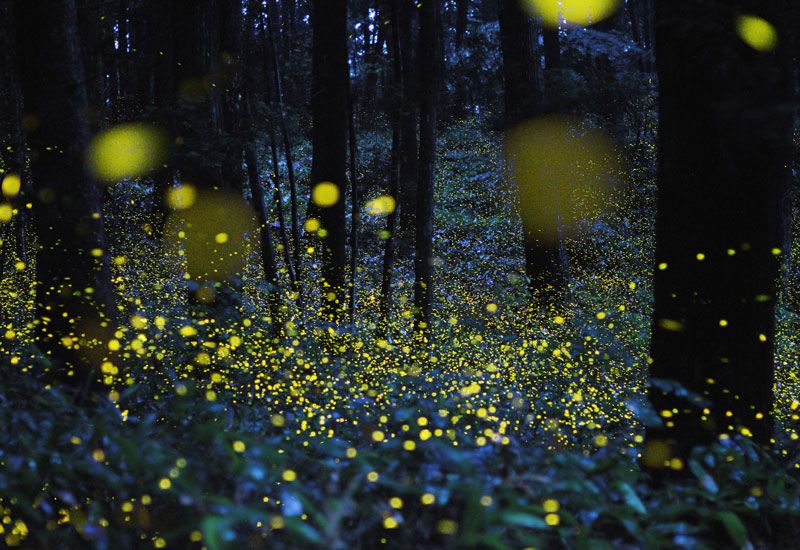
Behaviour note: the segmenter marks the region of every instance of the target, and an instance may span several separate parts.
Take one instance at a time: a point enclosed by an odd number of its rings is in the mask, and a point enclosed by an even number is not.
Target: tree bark
[[[538,72],[538,65],[533,48],[535,34],[532,20],[520,7],[516,0],[502,0],[499,9],[500,32],[505,90],[505,110],[506,126],[510,128],[541,112],[541,96]],[[556,237],[558,230],[554,227],[546,239],[526,228],[524,249],[526,272],[529,279],[531,293],[546,304],[562,302],[567,289],[564,249]],[[557,217],[553,216],[554,225]]]
[[[432,52],[439,52],[437,31],[439,6],[438,0],[423,1],[420,11],[420,27],[419,52],[428,52],[420,57],[420,118],[419,169],[417,191],[415,247],[415,292],[414,296],[415,314],[415,331],[419,334],[425,334],[431,321],[433,286],[432,274],[433,268],[433,210],[436,116],[437,77],[438,59]]]
[[[346,176],[348,91],[347,0],[312,0],[313,50],[312,103],[312,117],[313,121],[312,142],[313,155],[311,174],[311,189],[322,182],[331,182],[339,188],[339,198],[333,205],[318,208],[321,224],[327,233],[322,240],[322,311],[325,318],[334,322],[341,322],[346,303],[345,286],[346,254],[345,249],[345,195],[347,180]]]
[[[390,42],[393,70],[391,111],[392,129],[392,140],[387,193],[397,201],[399,191],[399,158],[401,135],[400,127],[403,86],[403,75],[401,59],[398,18],[399,20],[400,0],[391,0],[391,27]],[[385,241],[379,310],[378,332],[380,337],[385,337],[388,331],[388,322],[392,299],[392,284],[394,264],[396,252],[396,236],[398,211],[396,207],[388,216],[386,228],[388,235]]]
[[[401,62],[403,74],[403,91],[401,109],[400,187],[400,197],[398,203],[400,207],[400,227],[402,232],[410,231],[414,226],[414,218],[416,202],[416,191],[418,172],[418,139],[417,135],[418,117],[418,110],[414,66],[414,55],[412,22],[414,11],[412,0],[401,0],[399,12],[399,35]]]
[[[655,306],[651,348],[651,378],[675,380],[711,404],[699,404],[691,397],[681,397],[657,384],[651,387],[650,398],[656,410],[664,416],[665,427],[648,431],[648,438],[670,441],[673,455],[684,457],[693,445],[715,441],[718,433],[744,433],[765,444],[773,434],[772,405],[776,289],[785,222],[783,203],[787,190],[793,115],[790,56],[787,41],[779,40],[776,51],[758,52],[740,40],[731,21],[739,13],[759,13],[777,28],[778,37],[788,36],[788,0],[773,0],[766,2],[717,0],[704,2],[661,0],[656,3],[657,67],[659,78],[659,151],[656,235]]]

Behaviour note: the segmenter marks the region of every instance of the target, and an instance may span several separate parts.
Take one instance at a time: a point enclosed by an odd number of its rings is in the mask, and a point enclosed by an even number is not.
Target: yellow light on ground
[[[327,181],[316,184],[312,191],[312,200],[317,206],[324,207],[330,207],[336,204],[340,197],[340,192],[338,186],[331,182]]]
[[[594,24],[613,15],[621,4],[620,0],[520,0],[524,9],[537,16],[541,16],[543,25],[554,28],[562,24],[573,26],[585,26]]]
[[[129,123],[116,126],[103,131],[94,137],[87,152],[87,166],[91,174],[98,179],[109,182],[129,178],[135,178],[145,175],[161,165],[166,154],[166,141],[162,132],[151,124]]]
[[[754,15],[741,15],[736,18],[736,29],[739,36],[745,43],[754,49],[761,52],[773,51],[776,46],[778,39],[777,32],[773,25],[764,19]]]
[[[14,198],[19,194],[21,187],[21,180],[19,175],[12,173],[5,176],[2,181],[2,193],[5,198],[10,199]]]

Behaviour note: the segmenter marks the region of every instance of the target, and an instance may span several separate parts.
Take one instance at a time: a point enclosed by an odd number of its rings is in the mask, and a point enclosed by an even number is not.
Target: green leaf
[[[521,512],[506,512],[500,515],[502,522],[510,525],[532,529],[548,529],[548,525],[539,517]]]
[[[646,507],[634,490],[627,482],[620,485],[620,490],[623,496],[625,503],[638,513],[644,516],[647,512]]]
[[[733,512],[727,511],[721,511],[717,513],[717,517],[725,527],[731,538],[738,547],[743,547],[747,545],[748,541],[746,528],[738,516],[738,515]]]
[[[710,474],[706,472],[697,460],[690,459],[688,464],[691,472],[697,477],[704,489],[710,493],[714,494],[718,493],[719,489],[718,485]]]

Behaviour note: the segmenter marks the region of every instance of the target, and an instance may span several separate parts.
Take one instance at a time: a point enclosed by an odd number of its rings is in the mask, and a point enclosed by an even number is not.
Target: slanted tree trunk
[[[420,119],[419,164],[417,192],[414,271],[415,269],[415,291],[414,295],[415,317],[415,329],[418,334],[424,334],[431,320],[433,287],[433,210],[437,87],[438,83],[437,72],[439,62],[434,52],[439,52],[437,31],[439,6],[438,0],[430,0],[422,3],[420,10],[420,27],[419,52],[429,52],[420,56],[419,71],[420,81]]]
[[[31,155],[31,171],[35,193],[31,196],[38,242],[36,261],[38,286],[36,300],[39,321],[37,344],[53,360],[56,371],[87,383],[93,379],[94,369],[107,350],[104,322],[113,324],[115,320],[114,296],[102,218],[101,191],[84,172],[84,154],[89,141],[89,128],[86,116],[88,104],[77,33],[77,19],[74,0],[44,0],[36,2],[15,1],[13,7],[16,27],[18,66],[27,124],[27,139]],[[91,343],[96,337],[100,344]]]
[[[788,47],[788,0],[754,2],[721,0],[703,2],[664,0],[656,1],[657,65],[659,80],[659,151],[656,237],[655,304],[651,349],[652,362],[650,399],[665,421],[665,428],[649,430],[648,439],[669,441],[673,456],[684,457],[692,445],[714,441],[719,433],[744,433],[765,444],[772,435],[773,384],[776,284],[786,221],[782,205],[787,189],[793,115],[790,53]],[[758,52],[738,38],[733,19],[737,13],[758,13],[776,27],[779,41],[775,51]],[[711,404],[697,404],[692,397],[680,397],[656,382],[660,379],[673,379]]]
[[[538,65],[533,48],[535,34],[532,20],[520,7],[516,0],[502,0],[499,9],[500,32],[505,90],[505,112],[506,126],[510,128],[541,111],[541,96],[538,73]],[[567,288],[567,281],[563,248],[559,243],[557,226],[548,232],[536,232],[525,227],[525,243],[524,247],[526,271],[529,279],[531,293],[545,304],[562,302]],[[557,216],[552,216],[551,223],[557,225]],[[525,208],[525,204],[520,204],[519,208]],[[530,147],[537,147],[534,142]]]
[[[322,300],[324,317],[335,322],[340,321],[346,305],[345,282],[346,259],[345,246],[345,194],[347,187],[346,165],[347,153],[348,99],[347,0],[312,0],[313,53],[312,102],[312,117],[313,121],[312,142],[313,154],[311,174],[311,185],[312,191],[320,182],[331,182],[339,188],[339,198],[333,205],[319,207],[319,217],[326,234],[322,239]]]

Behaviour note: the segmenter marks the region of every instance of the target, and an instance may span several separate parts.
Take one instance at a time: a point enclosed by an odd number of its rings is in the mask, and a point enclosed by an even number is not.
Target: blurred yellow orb
[[[91,174],[97,179],[108,182],[144,176],[161,165],[166,155],[166,141],[162,131],[151,125],[139,123],[128,123],[119,125],[102,131],[94,137],[87,151],[87,166]]]
[[[366,203],[365,207],[368,214],[373,215],[388,215],[395,211],[396,205],[395,199],[389,195],[383,195]]]
[[[528,237],[543,241],[556,240],[560,234],[574,232],[578,222],[595,216],[601,211],[611,189],[611,177],[616,171],[616,155],[612,142],[599,130],[585,128],[577,119],[552,115],[527,120],[510,129],[505,140],[506,161],[510,176],[515,183],[518,194],[520,214]]]
[[[521,0],[524,9],[537,16],[541,16],[543,25],[554,28],[560,25],[575,26],[585,26],[594,24],[613,15],[621,5],[620,0]]]
[[[212,280],[221,280],[237,274],[245,267],[250,246],[250,241],[256,234],[257,226],[255,213],[238,193],[199,190],[194,201],[190,207],[174,211],[168,218],[164,237],[167,243],[183,251],[186,259],[186,270],[192,279],[201,281]]]
[[[21,180],[19,174],[10,173],[3,178],[2,185],[2,193],[5,198],[10,199],[15,197],[19,194],[21,187]]]
[[[166,201],[169,207],[174,210],[183,210],[191,207],[195,202],[197,195],[197,191],[193,184],[185,182],[178,186],[171,187],[167,190],[166,197]]]
[[[337,185],[328,181],[327,181],[316,184],[312,191],[312,200],[317,206],[324,207],[330,207],[336,204],[340,197],[340,192]]]
[[[772,51],[776,47],[778,39],[777,32],[773,25],[764,19],[754,15],[741,15],[736,18],[736,27],[737,33],[742,40],[751,47],[756,50],[762,52]]]

